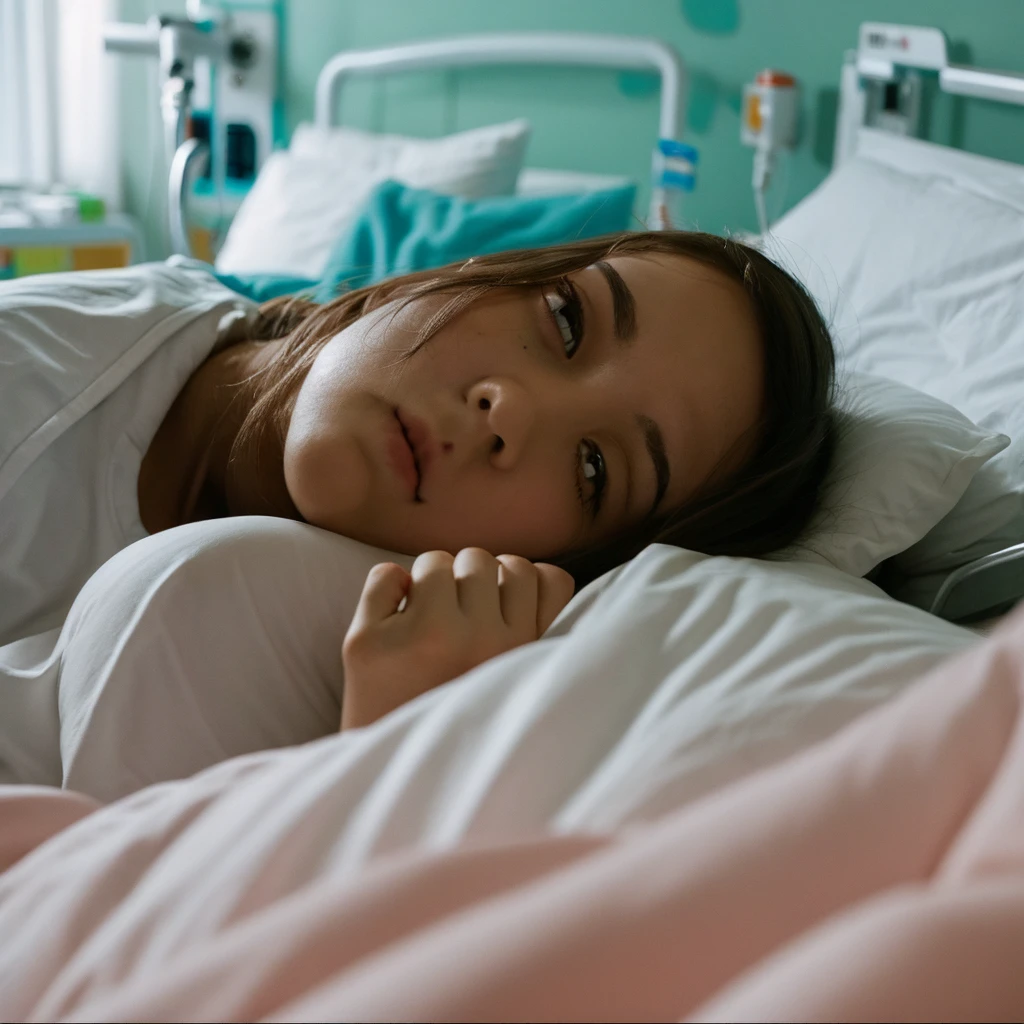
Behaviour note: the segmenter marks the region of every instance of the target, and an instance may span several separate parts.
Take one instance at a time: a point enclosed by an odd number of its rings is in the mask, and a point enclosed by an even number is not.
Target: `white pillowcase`
[[[981,429],[948,404],[904,384],[867,374],[853,373],[846,378],[840,403],[840,433],[833,464],[824,489],[821,508],[801,541],[774,557],[810,560],[833,566],[857,576],[865,576],[880,563],[919,541],[953,508],[981,466],[1010,443],[1007,437]]]
[[[153,782],[182,777],[238,754],[309,741],[339,730],[343,682],[340,646],[370,567],[391,559],[409,568],[413,560],[293,521],[266,517],[233,517],[182,526],[147,537],[116,554],[90,578],[71,607],[51,663],[59,668],[60,757],[64,785],[108,800]],[[25,724],[11,721],[0,727],[24,733]],[[34,761],[45,763],[45,751],[35,750]],[[36,685],[46,689],[45,671]],[[36,714],[36,730],[46,736]]]
[[[469,199],[514,193],[531,129],[524,119],[433,139],[421,139],[370,133],[349,128],[322,128],[304,123],[295,130],[289,151],[275,152],[268,158],[234,218],[216,262],[218,271],[235,274],[269,273],[318,279],[337,237],[357,213],[374,186],[387,179]]]
[[[1024,167],[866,129],[860,133],[857,153],[774,225],[765,250],[804,281],[832,324],[847,367],[891,377],[939,397],[959,409],[985,429],[1008,434],[1013,443],[981,469],[951,512],[892,563],[905,577],[935,576],[899,595],[927,607],[947,572],[973,559],[1024,540],[1024,272]]]

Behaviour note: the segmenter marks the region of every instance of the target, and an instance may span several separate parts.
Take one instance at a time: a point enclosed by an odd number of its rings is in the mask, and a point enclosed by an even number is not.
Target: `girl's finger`
[[[383,621],[396,613],[402,600],[407,595],[412,578],[404,568],[394,563],[379,563],[371,568],[366,580],[349,630],[353,632],[365,629]]]
[[[536,639],[539,579],[536,567],[527,559],[514,555],[501,555],[496,559],[499,563],[499,597],[502,617],[509,628],[526,642]]]
[[[490,553],[480,548],[465,548],[458,553],[454,561],[453,572],[457,590],[459,608],[466,615],[483,622],[500,622],[501,618],[498,584],[498,562]]]
[[[458,606],[453,570],[454,557],[447,551],[435,550],[422,553],[415,560],[411,570],[412,584],[408,594],[407,610],[419,613],[440,613],[446,616],[456,610]]]
[[[575,583],[571,575],[558,567],[545,563],[535,563],[539,583],[537,617],[537,636],[542,636],[571,598],[575,588]]]

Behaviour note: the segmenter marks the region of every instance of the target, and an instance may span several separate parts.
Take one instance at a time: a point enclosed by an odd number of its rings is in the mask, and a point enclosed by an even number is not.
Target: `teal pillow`
[[[539,196],[504,196],[470,200],[408,187],[392,180],[377,186],[348,230],[335,242],[314,298],[323,303],[343,291],[358,288],[400,274],[437,267],[474,256],[515,249],[543,247],[624,230],[630,226],[636,190],[633,184],[588,193]]]

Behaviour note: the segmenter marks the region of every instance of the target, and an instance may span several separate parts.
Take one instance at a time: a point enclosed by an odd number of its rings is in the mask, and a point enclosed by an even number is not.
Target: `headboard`
[[[402,72],[496,65],[547,65],[589,67],[654,72],[660,76],[659,140],[680,141],[681,112],[685,109],[688,82],[685,62],[671,46],[657,40],[639,37],[574,33],[523,32],[460,36],[375,49],[344,51],[331,58],[318,75],[315,103],[315,123],[323,128],[336,124],[338,100],[345,82],[355,76],[380,75]],[[651,223],[658,224],[665,201],[665,189],[655,181],[651,199]]]

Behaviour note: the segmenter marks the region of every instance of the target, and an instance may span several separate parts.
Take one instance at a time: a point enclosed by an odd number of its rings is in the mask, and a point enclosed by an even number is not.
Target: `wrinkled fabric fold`
[[[817,746],[651,823],[604,835],[524,835],[519,841],[395,852],[352,867],[332,856],[331,828],[294,805],[286,815],[269,787],[245,790],[250,822],[279,821],[280,839],[252,877],[242,877],[247,833],[225,812],[243,788],[217,789],[218,780],[284,770],[258,756],[109,805],[46,840],[0,877],[0,1011],[7,1018],[90,1020],[682,1020],[1004,1020],[1024,1017],[1024,770],[1024,615],[1021,611],[991,638],[940,666],[912,688]],[[56,908],[44,896],[57,886],[72,934],[57,943],[36,918]],[[212,853],[202,830],[234,828],[238,854]],[[112,884],[120,865],[132,878],[118,890]],[[9,789],[0,799],[0,821],[8,815]]]

